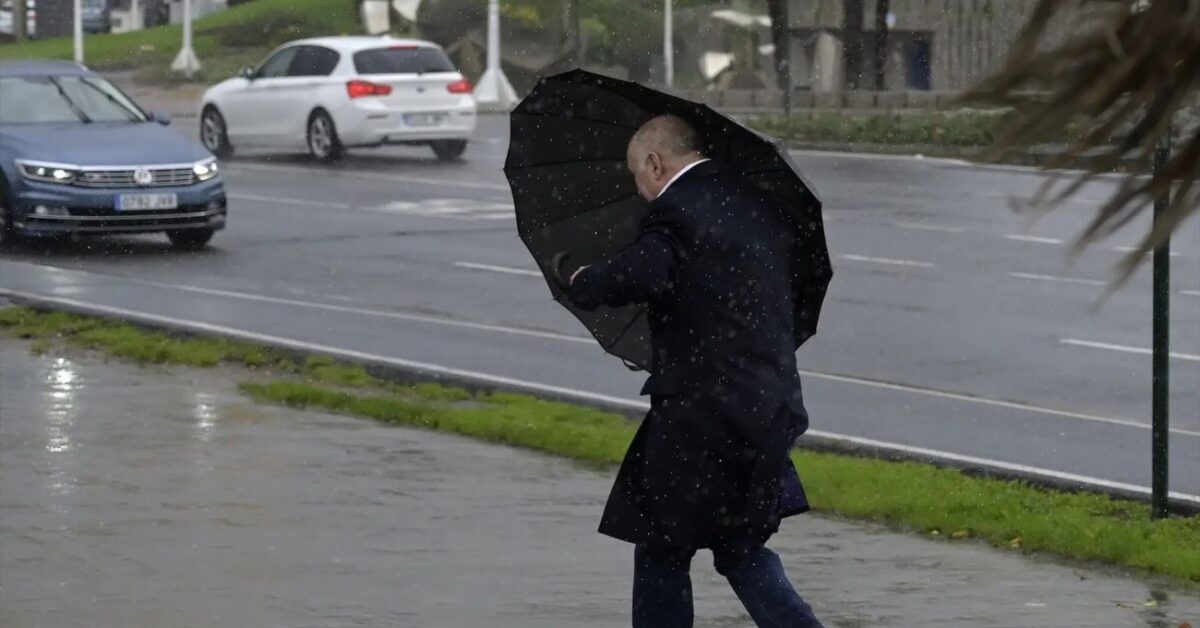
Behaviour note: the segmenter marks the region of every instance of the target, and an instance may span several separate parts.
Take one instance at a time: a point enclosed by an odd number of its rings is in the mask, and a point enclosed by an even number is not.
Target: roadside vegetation
[[[353,415],[392,424],[446,431],[608,466],[619,462],[637,425],[623,415],[511,393],[468,390],[431,383],[400,383],[378,378],[360,365],[340,363],[323,356],[305,356],[223,338],[172,335],[106,319],[20,307],[0,308],[0,334],[32,340],[35,351],[74,347],[141,362],[207,367],[221,364],[247,368],[240,390],[255,400]],[[1021,482],[983,478],[925,464],[879,460],[799,449],[793,454],[814,507],[819,512],[881,523],[952,541],[977,540],[1014,551],[1033,552],[1128,567],[1200,584],[1200,515],[1151,522],[1148,505],[1087,493],[1071,493],[1035,487]]]
[[[354,34],[360,31],[354,3],[343,0],[256,0],[195,20],[193,45],[203,67],[193,81],[209,83],[231,77],[242,67],[259,62],[270,49],[293,39],[316,36]],[[89,35],[84,38],[84,57],[86,65],[97,71],[135,71],[135,78],[141,82],[164,83],[182,80],[171,73],[169,66],[181,47],[182,29],[180,25],[166,25],[129,33]],[[70,59],[74,56],[72,39],[68,37],[37,40],[19,44],[0,45],[0,59],[41,58]]]
[[[873,146],[925,147],[931,149],[939,147],[975,149],[989,145],[995,141],[1000,131],[1015,115],[1013,111],[963,109],[948,111],[931,111],[919,110],[892,112],[838,111],[797,111],[790,116],[767,115],[748,118],[747,124],[755,129],[783,140],[804,143],[839,143]],[[1080,131],[1078,126],[1069,126],[1031,138],[1025,144],[1062,144],[1074,140]],[[954,151],[955,156],[964,151]]]

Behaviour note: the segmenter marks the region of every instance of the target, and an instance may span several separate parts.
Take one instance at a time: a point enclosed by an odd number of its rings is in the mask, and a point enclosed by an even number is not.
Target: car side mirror
[[[248,80],[253,81],[256,77],[256,73],[254,68],[249,66],[244,68],[239,72],[239,76]]]
[[[170,115],[164,112],[152,112],[150,115],[151,120],[160,124],[164,126],[169,126],[172,121]]]

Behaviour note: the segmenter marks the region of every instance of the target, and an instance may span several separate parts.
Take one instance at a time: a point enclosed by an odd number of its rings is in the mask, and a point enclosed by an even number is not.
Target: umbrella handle
[[[570,254],[565,251],[560,251],[554,255],[551,261],[550,268],[550,274],[555,281],[559,284],[560,288],[566,290],[570,284],[569,278],[563,274],[563,268],[570,258]]]

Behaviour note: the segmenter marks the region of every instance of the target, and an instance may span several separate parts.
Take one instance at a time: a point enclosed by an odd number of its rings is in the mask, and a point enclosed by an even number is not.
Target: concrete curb
[[[13,302],[41,309],[62,311],[116,320],[181,336],[223,336],[265,345],[289,355],[299,357],[316,354],[364,366],[375,376],[400,383],[435,382],[477,391],[496,390],[533,395],[548,400],[572,403],[612,412],[636,419],[641,418],[648,407],[647,403],[599,395],[589,395],[570,390],[493,377],[486,378],[471,372],[417,363],[401,359],[373,358],[357,352],[329,347],[302,346],[306,343],[251,333],[223,333],[204,323],[172,323],[153,315],[128,312],[118,315],[101,308],[60,299],[0,289],[0,296]],[[1070,492],[1096,493],[1119,499],[1149,503],[1149,492],[1114,486],[1101,486],[1030,471],[999,467],[968,460],[957,460],[935,455],[854,442],[811,430],[800,439],[799,448],[884,460],[919,462],[957,470],[970,475],[995,479],[1021,481],[1035,486]],[[1173,498],[1170,503],[1171,513],[1189,516],[1200,514],[1200,500]]]

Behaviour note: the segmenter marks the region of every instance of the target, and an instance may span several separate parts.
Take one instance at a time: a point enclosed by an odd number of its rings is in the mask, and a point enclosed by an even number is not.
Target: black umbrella
[[[574,307],[561,291],[552,262],[557,252],[568,251],[572,267],[602,262],[635,240],[639,224],[649,205],[639,196],[625,160],[627,144],[639,127],[654,116],[669,113],[685,118],[701,136],[705,154],[777,196],[793,216],[799,244],[793,265],[797,347],[815,333],[820,309],[832,271],[824,235],[820,201],[778,141],[749,129],[707,107],[632,83],[578,70],[541,79],[533,90],[512,112],[510,144],[504,169],[513,193],[519,234],[541,268],[555,298],[581,320],[605,350],[643,369],[650,365],[649,333],[643,305],[600,309],[590,312]]]

